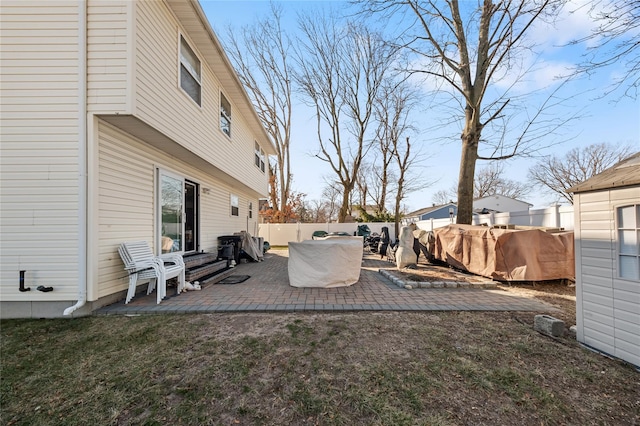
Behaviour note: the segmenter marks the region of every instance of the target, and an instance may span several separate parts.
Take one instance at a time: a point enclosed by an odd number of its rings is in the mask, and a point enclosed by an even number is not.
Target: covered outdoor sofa
[[[288,272],[290,285],[294,287],[309,287],[324,288],[343,287],[353,285],[359,280],[363,253],[363,237],[336,237],[319,240],[309,240],[301,242],[289,242],[289,249]]]

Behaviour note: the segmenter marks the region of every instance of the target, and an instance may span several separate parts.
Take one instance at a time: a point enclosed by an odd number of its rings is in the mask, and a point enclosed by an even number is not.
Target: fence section
[[[294,223],[290,224],[259,224],[259,231],[258,235],[274,246],[286,246],[290,241],[297,242],[312,239],[312,235],[314,231],[337,232],[346,232],[351,235],[355,235],[358,225],[362,225],[362,223]],[[388,226],[391,241],[395,240],[394,223],[367,223],[371,232],[380,234],[382,227]]]
[[[554,228],[562,228],[566,230],[574,230],[574,215],[573,206],[553,206],[545,209],[534,209],[517,212],[491,213],[483,215],[474,215],[472,224],[477,225],[486,225],[490,226],[503,225],[536,226]],[[446,218],[444,219],[433,219],[416,222],[416,225],[421,229],[430,231],[437,228],[443,227],[455,222],[455,217],[453,220]]]
[[[535,209],[518,212],[492,213],[483,215],[474,215],[473,224],[477,225],[484,224],[489,226],[502,225],[537,226],[555,228],[561,228],[568,230],[574,230],[574,219],[573,206],[554,206],[544,209]],[[286,246],[291,241],[297,242],[311,239],[314,231],[338,232],[346,232],[353,235],[361,223],[295,223],[293,224],[260,224],[258,234],[272,245],[277,246]],[[435,219],[416,222],[418,228],[430,231],[434,229],[446,226],[452,223],[451,218]],[[391,241],[395,241],[394,223],[367,223],[371,231],[380,234],[383,226],[388,226]]]

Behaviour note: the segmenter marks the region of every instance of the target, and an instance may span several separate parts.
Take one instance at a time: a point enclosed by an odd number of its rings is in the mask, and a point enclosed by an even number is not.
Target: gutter
[[[87,296],[87,202],[87,120],[87,1],[79,1],[78,19],[79,25],[78,46],[79,44],[78,73],[78,162],[79,168],[78,191],[78,299],[76,304],[64,310],[63,316],[68,316],[86,304]]]

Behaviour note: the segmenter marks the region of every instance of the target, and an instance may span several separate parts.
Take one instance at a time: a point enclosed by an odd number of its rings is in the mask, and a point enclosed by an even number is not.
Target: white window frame
[[[163,253],[163,245],[162,238],[164,233],[163,230],[163,207],[162,186],[163,176],[181,182],[181,186],[180,190],[182,197],[180,201],[180,212],[179,210],[180,220],[179,227],[177,231],[179,237],[177,249],[174,252],[173,248],[169,251],[173,252],[184,253],[184,219],[185,215],[184,208],[184,200],[183,196],[184,192],[184,177],[178,174],[163,168],[158,167],[156,170],[156,185],[156,210],[157,214],[156,218],[157,230],[156,246],[157,253]]]
[[[260,168],[260,154],[261,148],[257,141],[254,141],[254,163],[257,168]]]
[[[616,239],[616,249],[617,277],[621,279],[640,282],[640,204],[626,204],[624,205],[619,205],[615,207]],[[622,263],[624,259],[628,263],[635,266],[635,272],[630,275],[623,271]],[[627,208],[630,209],[633,217],[626,217],[622,216],[622,210]],[[631,248],[628,244],[624,244],[625,240],[629,240],[631,236]],[[635,245],[635,250],[632,246]]]
[[[239,217],[239,198],[238,196],[234,194],[230,194],[230,216],[232,216]]]
[[[257,141],[254,141],[254,165],[264,173],[265,171],[265,160],[266,156],[264,151],[261,146]]]
[[[202,103],[202,92],[201,69],[201,62],[197,55],[190,45],[186,38],[181,33],[179,36],[179,74],[178,72],[179,86],[200,108]],[[197,83],[197,94],[191,93],[188,89],[183,86],[183,73],[188,73],[187,77],[189,77]],[[195,61],[195,63],[191,63],[191,61]]]
[[[220,130],[230,138],[231,138],[231,134],[232,122],[231,118],[232,116],[232,107],[230,102],[226,96],[220,91]],[[222,120],[226,120],[227,124],[228,130],[226,130]],[[226,106],[224,105],[226,102]]]

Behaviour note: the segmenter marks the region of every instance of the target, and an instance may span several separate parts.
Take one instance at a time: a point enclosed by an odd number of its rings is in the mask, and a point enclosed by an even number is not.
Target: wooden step
[[[217,261],[216,261],[200,265],[186,269],[185,276],[186,281],[192,282],[200,279],[207,276],[218,273],[223,270],[227,268],[227,260],[223,260]]]
[[[185,263],[186,269],[194,268],[198,266],[217,261],[217,253],[200,253],[196,254],[184,256],[182,257]]]

